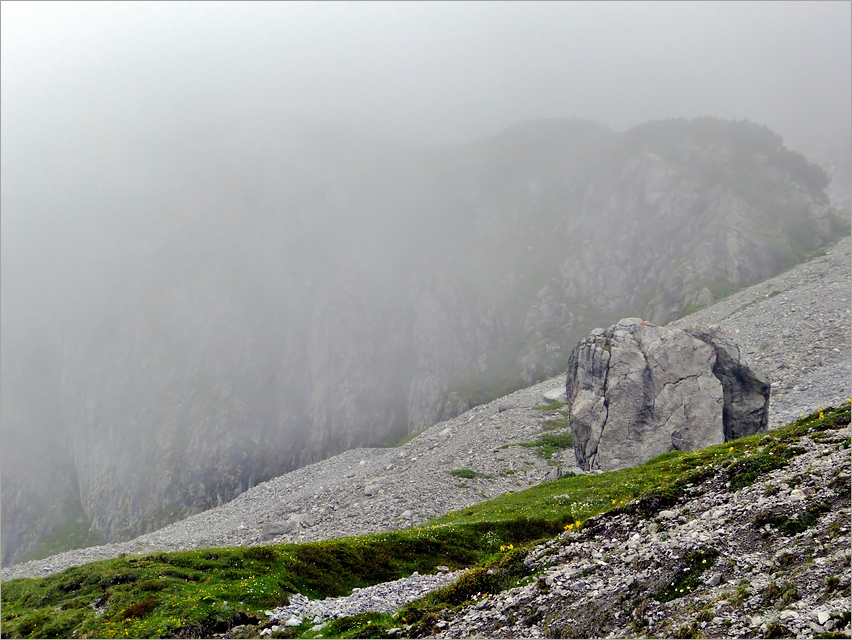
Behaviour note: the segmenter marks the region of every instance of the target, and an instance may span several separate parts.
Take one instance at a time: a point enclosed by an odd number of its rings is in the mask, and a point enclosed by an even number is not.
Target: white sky
[[[131,140],[171,122],[178,127],[206,118],[308,115],[386,137],[429,143],[462,142],[493,133],[517,120],[558,116],[589,117],[619,129],[652,119],[706,115],[757,121],[781,133],[792,144],[811,138],[849,138],[852,70],[850,2],[440,3],[19,2],[3,1],[2,6],[2,108],[5,147],[69,127],[95,128]]]

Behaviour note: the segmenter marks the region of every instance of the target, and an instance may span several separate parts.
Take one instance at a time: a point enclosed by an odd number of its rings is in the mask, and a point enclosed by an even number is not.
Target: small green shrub
[[[765,451],[754,455],[748,458],[735,461],[726,469],[731,485],[731,490],[736,491],[751,485],[761,476],[773,470],[784,467],[794,457],[807,451],[802,447],[792,447],[780,443],[771,448],[767,446]]]
[[[550,460],[556,451],[567,449],[573,447],[573,438],[571,433],[543,433],[537,442],[524,442],[516,443],[512,446],[520,446],[530,448],[535,448],[537,456],[546,460]]]
[[[472,479],[478,477],[489,477],[474,471],[468,468],[460,469],[453,470],[446,472],[450,475],[461,478],[468,479]]]
[[[826,589],[826,593],[830,593],[838,588],[840,584],[840,580],[838,576],[828,576],[825,580]]]
[[[133,604],[120,611],[116,617],[116,619],[121,620],[129,618],[140,618],[160,604],[160,601],[155,598],[149,598]]]
[[[655,597],[661,602],[667,602],[687,595],[701,585],[699,576],[712,566],[719,553],[716,549],[709,548],[690,552],[686,555],[678,566],[668,585],[657,593]]]
[[[697,624],[693,623],[689,625],[685,625],[681,627],[675,632],[674,637],[677,638],[691,639],[694,638],[700,638],[699,628]]]
[[[552,411],[560,409],[568,405],[568,402],[554,402],[545,405],[541,405],[532,407],[533,410],[544,411]]]
[[[387,630],[397,625],[392,616],[370,612],[351,616],[347,616],[335,619],[324,626],[321,633],[322,637],[333,638],[388,638]]]
[[[796,636],[785,626],[777,621],[773,621],[768,625],[765,638],[775,639],[776,638],[790,638]]]
[[[756,529],[768,525],[776,529],[782,534],[786,536],[793,536],[806,530],[818,522],[821,515],[829,511],[829,507],[821,503],[810,507],[806,511],[800,512],[796,518],[789,518],[782,514],[776,514],[771,511],[764,512],[757,515],[752,523]]]

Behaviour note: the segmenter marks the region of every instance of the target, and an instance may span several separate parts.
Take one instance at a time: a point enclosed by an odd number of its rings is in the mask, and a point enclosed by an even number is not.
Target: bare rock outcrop
[[[596,329],[575,347],[570,357],[566,385],[577,462],[583,470],[608,470],[637,465],[668,451],[697,449],[766,430],[768,422],[769,385],[762,375],[751,370],[740,358],[736,344],[720,330],[674,330],[633,318],[625,318],[607,329]]]

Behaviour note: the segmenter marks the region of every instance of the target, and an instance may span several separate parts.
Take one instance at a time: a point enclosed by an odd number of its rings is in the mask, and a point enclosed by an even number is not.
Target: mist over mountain
[[[848,232],[848,216],[832,208],[824,192],[829,178],[763,125],[702,118],[651,122],[618,134],[591,120],[557,119],[521,123],[475,143],[437,148],[386,143],[306,121],[282,122],[274,127],[230,124],[192,139],[216,142],[203,149],[177,138],[160,150],[160,162],[142,173],[159,176],[120,224],[94,212],[92,222],[44,232],[41,247],[4,245],[2,396],[3,564],[19,560],[47,539],[84,543],[128,538],[231,499],[256,483],[353,447],[391,443],[513,389],[563,371],[572,346],[592,328],[632,314],[662,323],[792,266],[826,242]]]
[[[0,2],[0,120],[0,224],[0,414],[3,564],[72,546],[131,537],[228,499],[267,478],[358,445],[389,443],[563,368],[574,342],[592,328],[631,315],[663,323],[796,263],[848,228],[852,157],[852,38],[849,2],[744,3],[52,3]]]

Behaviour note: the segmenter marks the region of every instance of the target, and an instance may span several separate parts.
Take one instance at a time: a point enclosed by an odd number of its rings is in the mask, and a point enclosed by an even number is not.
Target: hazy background
[[[134,136],[153,130],[166,134],[164,115],[177,122],[268,112],[304,114],[400,140],[437,144],[465,142],[494,132],[518,120],[566,115],[596,119],[618,130],[651,119],[705,115],[759,121],[796,144],[850,134],[850,2],[531,3],[100,3],[2,2],[2,44],[4,154],[16,150],[22,140],[43,139],[59,126],[96,127],[101,134],[90,139],[90,147],[117,151],[118,142],[139,142]]]
[[[523,365],[526,381],[554,372],[559,361],[543,338],[522,360],[507,336],[542,323],[587,332],[622,296],[625,313],[652,312],[632,306],[632,277],[643,269],[608,248],[618,234],[645,233],[648,265],[675,254],[664,240],[678,225],[652,229],[637,212],[646,194],[690,228],[718,182],[773,204],[740,207],[748,215],[718,217],[745,239],[735,257],[709,250],[687,252],[708,273],[730,261],[735,286],[766,277],[832,235],[811,232],[794,252],[788,223],[824,204],[821,183],[812,189],[802,159],[778,150],[775,135],[761,127],[704,122],[716,134],[749,138],[740,157],[704,138],[706,162],[723,167],[691,185],[666,182],[675,173],[643,155],[642,130],[622,143],[609,134],[647,121],[704,116],[759,122],[836,176],[828,192],[837,205],[849,206],[851,135],[850,3],[0,3],[0,409],[2,409],[3,562],[67,522],[86,534],[129,536],[231,497],[248,485],[354,445],[376,443],[370,429],[400,436],[467,408],[458,395],[469,369],[483,375],[469,397],[500,391],[501,373]],[[584,309],[543,286],[555,276],[569,281],[591,251],[587,273],[577,276],[597,297]],[[654,274],[668,296],[658,319],[697,301],[667,283],[671,273]],[[693,124],[644,127],[662,155],[665,135],[686,136]],[[755,249],[773,235],[786,259],[782,266]],[[484,142],[473,142],[537,118],[589,118],[526,124]],[[700,231],[666,241],[683,249]]]
[[[157,156],[157,146],[208,122],[269,122],[303,115],[392,140],[433,144],[462,143],[493,133],[517,121],[542,117],[576,116],[594,119],[618,130],[652,119],[706,115],[759,122],[782,134],[789,147],[822,156],[823,164],[840,164],[851,146],[850,2],[626,3],[129,3],[2,2],[2,164],[3,217],[34,216],[38,203],[58,194],[70,206],[69,190],[143,189],[151,171],[139,164]]]
[[[187,156],[202,164],[223,151],[236,124],[262,132],[296,116],[334,124],[354,132],[400,142],[442,145],[463,143],[492,134],[522,119],[571,116],[589,118],[619,130],[653,119],[707,115],[758,122],[781,134],[787,144],[849,181],[852,56],[849,2],[573,3],[138,3],[2,2],[2,103],[2,249],[34,241],[37,226],[61,238],[85,218],[129,223],[133,209],[163,190],[161,179],[187,169]]]
[[[296,116],[314,118],[362,133],[396,141],[436,144],[464,143],[494,133],[515,122],[534,118],[573,116],[594,119],[618,131],[647,120],[705,115],[758,122],[781,134],[787,145],[848,174],[851,98],[850,2],[568,3],[138,3],[2,2],[2,197],[4,232],[14,217],[29,220],[62,204],[62,216],[93,214],[112,194],[109,216],[118,217],[131,205],[126,194],[143,192],[154,183],[152,164],[167,172],[161,148],[182,137],[190,147],[217,144],[207,124],[251,123],[261,127]]]

